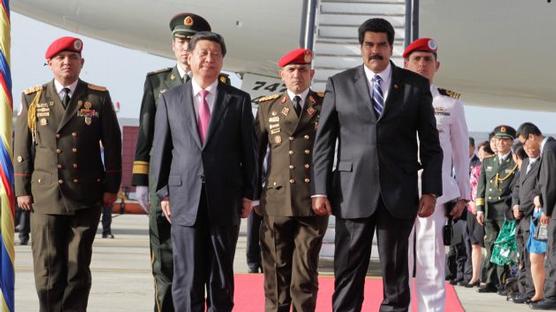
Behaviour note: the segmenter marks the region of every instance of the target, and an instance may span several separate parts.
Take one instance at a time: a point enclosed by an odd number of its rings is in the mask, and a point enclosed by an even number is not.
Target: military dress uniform
[[[502,287],[507,277],[508,268],[504,266],[499,266],[490,262],[494,243],[503,224],[505,219],[513,219],[511,208],[512,192],[515,181],[514,177],[518,171],[518,166],[513,160],[511,152],[504,156],[497,155],[484,159],[481,168],[481,172],[478,183],[475,202],[478,212],[484,212],[485,242],[485,247],[487,251],[487,255],[484,261],[484,265],[486,273],[486,288]],[[512,139],[515,135],[515,130],[508,126],[499,126],[495,130],[497,136],[507,133]]]
[[[98,224],[104,193],[118,193],[121,179],[121,133],[113,106],[106,88],[78,81],[69,103],[65,109],[53,81],[24,90],[22,97],[22,107],[17,119],[15,133],[15,178],[16,196],[32,196],[33,202],[31,225],[35,280],[41,311],[85,311],[91,284],[91,276],[89,268],[92,252],[92,245]],[[104,145],[104,165],[101,157],[99,140]]]
[[[469,200],[468,143],[468,131],[465,118],[463,103],[459,98],[459,94],[431,85],[431,91],[440,143],[443,151],[442,177],[443,195],[437,198],[434,214],[425,218],[417,217],[409,241],[409,272],[415,271],[415,278],[410,284],[412,296],[412,300],[416,300],[418,311],[445,311],[445,288],[438,285],[444,284],[445,258],[445,249],[443,239],[443,228],[446,223],[446,203],[460,199]]]
[[[311,209],[310,178],[312,159],[312,150],[323,96],[309,90],[300,118],[296,113],[292,100],[286,93],[260,98],[256,126],[259,143],[259,154],[261,163],[269,146],[268,170],[264,190],[262,190],[260,208],[263,215],[263,221],[260,229],[263,271],[265,278],[266,311],[290,311],[290,303],[295,311],[312,311],[315,307],[318,284],[318,257],[323,237],[327,227],[328,217],[316,216]]]

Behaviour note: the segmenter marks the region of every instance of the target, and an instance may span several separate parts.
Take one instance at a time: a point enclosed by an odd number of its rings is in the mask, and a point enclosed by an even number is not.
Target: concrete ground
[[[102,239],[99,234],[95,241],[91,268],[93,279],[93,284],[89,300],[89,312],[108,311],[115,312],[122,311],[153,311],[153,280],[150,268],[148,240],[148,224],[147,217],[143,215],[115,215],[112,226],[115,239]],[[30,312],[38,310],[38,302],[35,290],[33,272],[31,250],[30,246],[16,246],[16,283],[15,287],[16,305],[16,311]],[[501,311],[508,312],[531,311],[527,306],[506,302],[504,297],[493,294],[478,294],[475,289],[468,289],[461,287],[456,287],[460,300],[467,311],[478,312]],[[248,272],[245,260],[246,236],[246,222],[242,222],[234,266],[235,272],[240,273]],[[325,260],[321,262],[321,274],[332,274],[332,261]],[[376,271],[376,263],[371,265],[370,274]],[[375,251],[372,259],[376,257]]]

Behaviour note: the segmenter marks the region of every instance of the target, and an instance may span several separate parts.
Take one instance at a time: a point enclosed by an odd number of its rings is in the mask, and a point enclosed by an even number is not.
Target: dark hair
[[[393,27],[387,20],[380,18],[372,18],[365,21],[358,29],[358,37],[360,45],[362,45],[364,37],[366,32],[385,33],[387,34],[388,41],[391,47],[393,45],[395,32]]]
[[[469,137],[469,145],[474,147],[475,145],[475,139],[473,137]]]
[[[522,160],[526,158],[528,158],[528,156],[525,151],[521,142],[517,142],[513,144],[511,149],[514,154],[520,159]]]
[[[494,153],[491,148],[490,145],[489,141],[485,141],[481,143],[480,143],[477,148],[478,151],[482,148],[485,152],[491,155],[495,154]]]
[[[215,42],[219,44],[221,48],[222,56],[226,56],[226,46],[223,37],[217,33],[213,32],[205,31],[201,31],[203,32],[198,32],[194,35],[191,38],[189,42],[188,49],[190,52],[194,50],[198,41],[205,40]]]
[[[521,124],[518,129],[516,134],[516,138],[522,136],[526,138],[528,138],[530,134],[537,136],[541,136],[542,134],[540,130],[537,126],[530,122],[526,122],[522,124]]]
[[[496,133],[493,131],[489,133],[489,141],[494,137]]]

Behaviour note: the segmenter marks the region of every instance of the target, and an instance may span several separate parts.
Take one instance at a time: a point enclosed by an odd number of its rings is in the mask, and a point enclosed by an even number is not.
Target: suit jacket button
[[[56,138],[60,138],[61,137],[60,134],[57,133],[55,136]]]
[[[304,153],[308,155],[308,153],[309,155],[311,151],[308,149],[304,150]]]
[[[288,154],[291,155],[295,154],[294,153],[294,151],[290,150],[289,150]]]
[[[289,169],[294,169],[294,166],[293,165],[289,165]]]
[[[291,141],[295,140],[293,139],[295,138],[290,136],[289,139]]]
[[[73,168],[77,168],[78,166],[75,162],[73,165]]]
[[[61,179],[59,180],[58,181],[59,184],[63,184],[63,180]]]
[[[62,169],[62,165],[60,164],[58,164],[57,167],[58,169]]]
[[[308,135],[306,135],[305,134],[304,139],[309,140],[310,138],[310,136]]]
[[[295,183],[295,180],[293,178],[289,180],[290,185],[291,184]]]
[[[72,152],[75,152],[73,153],[77,152],[77,148],[72,148]]]
[[[77,179],[73,179],[74,184],[75,183],[78,183],[80,181]]]
[[[77,136],[77,132],[72,132],[72,136],[75,137]]]
[[[305,183],[309,183],[310,181],[310,179],[309,178],[305,178],[304,181]]]
[[[59,154],[62,152],[61,149],[56,149],[56,153]]]
[[[96,181],[98,182],[101,182],[101,179],[99,178],[98,177]]]
[[[308,168],[309,170],[310,166],[309,164],[305,164],[304,166],[307,170]]]
[[[41,183],[42,182],[40,178],[36,181],[39,183]]]

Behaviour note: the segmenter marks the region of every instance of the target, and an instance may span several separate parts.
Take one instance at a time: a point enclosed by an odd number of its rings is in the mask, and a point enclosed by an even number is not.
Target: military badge
[[[92,105],[92,103],[87,101],[84,103],[84,108],[87,109],[91,109]]]
[[[276,129],[271,129],[270,131],[271,135],[275,134],[280,133],[280,128],[274,128]]]
[[[278,122],[279,122],[279,117],[277,116],[275,117],[270,117],[269,119],[269,123]]]
[[[311,51],[307,49],[306,51],[305,49],[304,56],[304,60],[306,63],[310,63],[312,60],[312,55]]]
[[[311,116],[317,111],[312,107],[308,107],[310,108],[306,108],[308,109],[306,110],[309,115],[310,116]]]
[[[85,117],[84,120],[85,124],[90,125],[91,125],[92,121],[92,118],[90,117]]]
[[[98,117],[99,113],[94,109],[92,109],[92,103],[88,101],[87,101],[83,103],[83,108],[79,109],[78,113],[77,111],[77,116],[79,117],[83,117],[86,125],[91,125],[92,123],[92,118],[94,117]]]
[[[176,78],[174,74],[171,74],[170,78],[171,80],[175,80],[175,78]]]
[[[272,111],[271,115],[274,116],[278,115],[277,114],[277,112],[276,111]]]
[[[48,123],[47,119],[45,118],[41,118],[39,122],[41,126],[46,126]]]
[[[78,39],[74,41],[73,45],[75,50],[81,50],[83,44],[81,40]]]
[[[21,156],[17,156],[17,160],[19,163],[23,162],[23,157]]]
[[[486,169],[486,171],[492,171],[493,167],[491,166],[487,166]]]
[[[274,123],[269,125],[269,129],[272,129],[279,128],[279,124],[278,123]]]
[[[274,138],[274,143],[276,144],[280,144],[281,142],[281,137],[280,135],[276,135]]]
[[[282,115],[287,116],[289,112],[289,108],[287,107],[283,107],[282,112],[281,110],[281,114],[284,114]]]
[[[310,103],[314,104],[316,102],[314,98],[311,96],[310,95],[308,99]]]
[[[194,22],[192,17],[190,16],[186,16],[184,20],[184,25],[187,26],[192,26]]]
[[[286,103],[287,99],[287,98],[288,97],[284,96],[281,101],[282,104]]]

